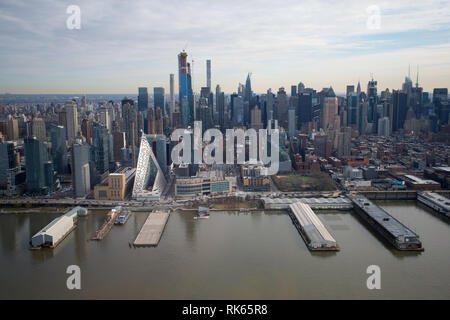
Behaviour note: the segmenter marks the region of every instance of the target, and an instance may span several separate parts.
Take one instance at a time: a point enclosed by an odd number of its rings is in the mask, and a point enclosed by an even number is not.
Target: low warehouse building
[[[87,209],[80,207],[75,207],[62,216],[56,218],[32,237],[31,242],[32,247],[49,247],[53,248],[57,246],[76,226],[76,222],[79,216],[83,216],[87,214]]]

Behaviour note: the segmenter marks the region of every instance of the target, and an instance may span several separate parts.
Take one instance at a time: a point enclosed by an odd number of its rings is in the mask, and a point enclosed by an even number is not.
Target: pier
[[[310,207],[310,206],[301,202],[297,202],[289,205],[289,214],[295,226],[301,235],[307,245],[308,249],[312,251],[339,251],[339,247],[334,239],[320,220]]]
[[[107,218],[103,224],[98,230],[95,235],[90,239],[94,240],[102,240],[109,232],[114,224],[115,221],[119,215],[122,210],[123,209],[119,206],[118,206],[109,211],[107,215]]]
[[[358,194],[353,194],[348,196],[352,201],[354,205],[354,211],[372,227],[376,231],[393,245],[397,250],[412,251],[424,251],[423,247],[418,235],[382,209],[363,196]]]
[[[169,212],[151,212],[145,222],[134,242],[134,246],[156,246],[159,242],[164,229],[169,217]]]

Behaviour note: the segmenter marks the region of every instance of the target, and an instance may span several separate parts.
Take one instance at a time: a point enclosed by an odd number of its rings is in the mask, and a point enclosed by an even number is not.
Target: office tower
[[[413,85],[413,83],[410,77],[410,72],[408,72],[408,76],[406,78],[405,76],[405,81],[402,85],[402,90],[407,96],[407,106],[409,109],[409,107],[411,96]]]
[[[244,102],[242,98],[236,95],[232,95],[232,99],[233,121],[234,125],[241,126],[243,125],[244,117]]]
[[[150,107],[148,111],[148,134],[154,134],[156,133],[155,124],[155,109],[152,107]]]
[[[288,128],[288,102],[286,93],[284,88],[282,86],[278,91],[276,100],[277,116],[278,121],[280,126],[286,129]]]
[[[339,125],[337,123],[337,118],[339,118],[338,113],[338,100],[331,86],[329,89],[325,89],[321,92],[322,96],[321,105],[320,127],[324,129],[326,133],[334,129],[339,129]]]
[[[81,102],[81,110],[84,111],[85,111],[86,107],[86,95],[83,95]]]
[[[221,88],[218,84],[216,87],[216,111],[218,115],[218,124],[222,130],[224,129],[225,121],[225,97],[223,92],[221,92]]]
[[[211,60],[206,60],[206,73],[207,83],[207,87],[211,88]]]
[[[88,143],[92,145],[92,121],[93,120],[84,118],[82,121],[81,125],[81,129],[82,135],[86,140]],[[67,133],[67,130],[66,131]]]
[[[52,177],[49,175],[53,169],[51,165],[50,157],[49,157],[46,145],[35,137],[28,137],[24,139],[25,162],[26,174],[26,188],[28,193],[44,193],[52,188],[53,182]]]
[[[312,94],[310,93],[300,93],[298,97],[299,97],[297,117],[298,117],[298,129],[301,129],[304,124],[312,121]]]
[[[383,136],[388,137],[390,134],[390,122],[388,117],[383,117],[378,120],[378,129],[377,131],[379,136]]]
[[[107,128],[103,125],[99,123],[94,123],[93,128],[93,159],[97,172],[101,174],[109,170],[109,156],[110,152],[109,147],[109,134]]]
[[[67,173],[68,165],[67,149],[66,134],[66,129],[62,126],[51,126],[51,143],[52,145],[51,152],[54,168],[57,174],[63,174]]]
[[[119,162],[121,161],[121,150],[126,147],[126,143],[125,132],[117,131],[116,130],[113,134],[113,157],[114,161]]]
[[[19,139],[19,135],[18,120],[15,118],[11,116],[9,116],[8,123],[8,138],[10,141],[14,141]]]
[[[99,122],[106,127],[108,131],[111,131],[112,125],[112,114],[110,114],[110,110],[104,105],[99,109]]]
[[[251,128],[255,129],[255,130],[259,131],[259,129],[263,129],[262,117],[262,113],[261,110],[257,104],[251,111]]]
[[[448,89],[446,88],[435,88],[433,89],[433,93],[432,100],[434,104],[437,101],[446,101],[448,98]]]
[[[376,110],[377,102],[377,81],[373,80],[373,77],[372,80],[368,82],[367,91],[367,97],[369,105],[368,106],[368,122],[371,123],[377,123],[377,108]]]
[[[450,114],[450,101],[448,100],[443,100],[437,99],[434,104],[435,108],[435,114],[436,114],[439,126],[442,127],[448,125],[450,122],[450,118],[449,120]]]
[[[338,157],[349,157],[351,154],[351,128],[349,127],[342,127],[339,132],[338,135],[338,148],[337,153]]]
[[[149,100],[148,95],[148,91],[146,87],[139,87],[138,90],[138,111],[146,113],[146,112],[148,109],[148,102]]]
[[[175,112],[175,102],[174,83],[174,74],[170,74],[170,102],[169,113],[169,117],[172,123],[173,123],[172,113]]]
[[[33,118],[32,123],[32,136],[36,137],[39,141],[45,142],[46,138],[46,128],[44,120],[41,118]]]
[[[355,90],[355,86],[353,85],[347,85],[346,90],[346,94],[347,98],[352,92],[353,94]]]
[[[297,87],[296,85],[292,85],[291,88],[291,97],[293,97],[297,95]]]
[[[289,108],[288,113],[288,133],[289,137],[292,137],[296,135],[296,130],[297,132],[296,125],[296,109],[294,108]]]
[[[12,169],[16,168],[16,160],[15,162],[16,157],[14,151],[14,143],[8,142],[0,143],[0,189],[6,189],[8,184],[8,177]]]
[[[165,103],[165,91],[163,87],[155,87],[154,90],[154,106],[155,108],[158,107],[163,111],[164,111]]]
[[[303,93],[305,89],[305,85],[301,82],[298,84],[298,88],[297,93],[299,94]]]
[[[393,104],[393,118],[392,131],[395,132],[399,130],[404,128],[404,123],[406,119],[406,115],[408,110],[407,99],[407,93],[402,91],[397,90],[393,90],[392,96]]]
[[[127,146],[137,146],[138,140],[138,126],[137,121],[138,123],[138,118],[137,111],[134,105],[134,101],[125,97],[122,101],[122,110],[123,128],[126,134],[126,140]]]
[[[163,115],[162,108],[158,106],[156,106],[155,111],[155,133],[158,134],[163,134],[164,130],[163,125]]]
[[[275,113],[275,103],[276,99],[274,94],[272,93],[271,89],[268,89],[266,94],[265,97],[264,106],[262,114],[263,122],[266,127],[267,123],[271,120],[276,119],[274,118],[278,115]]]
[[[88,144],[80,141],[75,141],[73,145],[72,152],[72,182],[74,194],[75,197],[85,197],[90,191],[91,184],[90,173],[90,167],[89,158],[90,148]]]
[[[346,107],[347,115],[347,126],[355,127],[357,126],[358,104],[358,97],[356,93],[354,92],[349,92],[347,96],[347,109]]]
[[[73,142],[78,133],[78,121],[77,106],[75,102],[70,100],[65,103],[66,128],[66,134],[69,144]]]
[[[246,80],[244,95],[244,101],[250,102],[253,95],[252,89],[251,86],[251,81],[250,76],[251,78],[251,73],[249,73]]]

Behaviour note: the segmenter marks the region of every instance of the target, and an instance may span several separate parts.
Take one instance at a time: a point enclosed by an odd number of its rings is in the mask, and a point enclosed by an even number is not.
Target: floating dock
[[[433,209],[444,216],[448,218],[450,218],[450,199],[447,198],[437,193],[433,192],[428,192],[424,191],[426,192],[418,192],[417,199],[420,202]]]
[[[134,242],[134,246],[156,246],[159,242],[164,229],[167,222],[170,214],[167,212],[162,212],[158,211],[150,213],[145,222]]]
[[[289,205],[289,214],[294,224],[304,240],[309,250],[314,251],[339,251],[339,247],[335,239],[331,235],[317,216],[313,211],[310,206],[301,202],[297,202]]]
[[[115,221],[121,212],[122,211],[122,207],[121,206],[117,206],[109,211],[107,215],[107,218],[103,224],[97,231],[95,235],[90,239],[94,240],[101,240],[108,234],[112,227]]]
[[[423,247],[418,235],[389,214],[362,195],[350,195],[349,197],[353,203],[355,212],[362,218],[380,234],[392,244],[396,249],[406,251],[424,251]]]

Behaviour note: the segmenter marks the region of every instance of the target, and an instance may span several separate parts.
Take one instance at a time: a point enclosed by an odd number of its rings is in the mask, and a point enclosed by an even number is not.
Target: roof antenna
[[[416,88],[420,87],[419,86],[419,82],[418,84],[419,76],[419,65],[417,65],[417,73]]]

